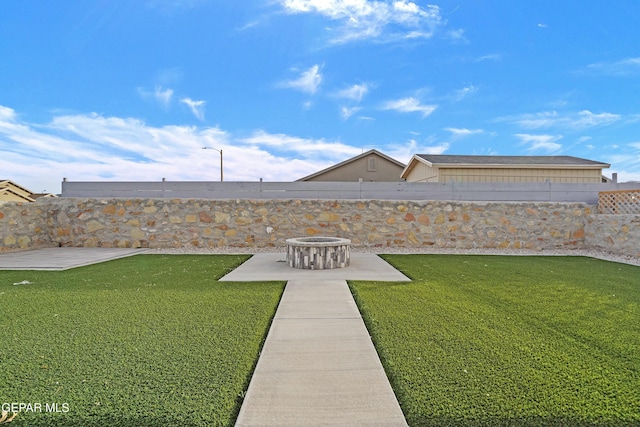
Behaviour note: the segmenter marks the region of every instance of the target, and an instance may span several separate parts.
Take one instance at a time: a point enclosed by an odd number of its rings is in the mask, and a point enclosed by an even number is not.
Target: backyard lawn
[[[539,426],[623,426],[640,425],[640,268],[582,257],[517,257],[429,255],[389,255],[384,258],[414,280],[410,283],[355,282],[350,285],[409,424],[413,426]]]
[[[284,283],[243,283],[217,282],[218,278],[242,263],[249,256],[140,255],[62,272],[0,271],[0,405],[31,404],[20,412],[10,426],[218,426],[233,425],[261,347],[284,287]]]

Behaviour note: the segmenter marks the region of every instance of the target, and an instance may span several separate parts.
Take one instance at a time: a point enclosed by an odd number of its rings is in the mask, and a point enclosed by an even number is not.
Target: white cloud
[[[313,95],[318,89],[322,81],[323,76],[320,72],[320,65],[314,65],[307,70],[302,72],[298,78],[280,83],[280,87],[290,88]]]
[[[0,105],[0,121],[14,121],[16,118],[16,114],[14,110],[10,108]]]
[[[588,70],[596,73],[620,77],[624,76],[635,75],[640,71],[640,57],[636,57],[634,58],[628,58],[614,62],[606,62],[594,63],[587,66]]]
[[[370,90],[370,86],[366,84],[355,84],[347,88],[341,90],[336,93],[336,97],[348,99],[358,102],[360,102],[363,98]]]
[[[479,57],[475,59],[475,62],[494,61],[499,61],[503,58],[501,54],[488,54]]]
[[[189,126],[149,126],[144,121],[131,118],[107,117],[97,114],[56,115],[47,123],[30,123],[22,120],[14,110],[0,105],[0,169],[5,179],[10,179],[35,191],[60,192],[61,178],[66,177],[71,181],[158,181],[164,178],[173,181],[217,180],[219,176],[219,157],[200,148],[206,146],[224,150],[224,179],[231,181],[256,181],[260,178],[272,181],[292,181],[350,157],[360,154],[362,149],[334,141],[308,139],[282,134],[271,134],[257,130],[250,138],[238,138],[219,128]]]
[[[437,145],[424,147],[422,151],[421,150],[421,154],[442,154],[448,150],[450,146],[451,145],[447,142],[443,142],[443,143]]]
[[[162,104],[165,108],[168,108],[171,102],[172,97],[174,93],[172,89],[168,89],[162,90],[162,87],[158,86],[155,89],[154,93],[156,100]]]
[[[341,107],[340,110],[340,115],[343,120],[347,120],[348,119],[354,114],[360,110],[362,109],[358,107]]]
[[[438,6],[428,5],[424,8],[411,1],[403,0],[386,1],[370,0],[281,0],[281,4],[285,11],[290,14],[309,13],[315,13],[338,23],[338,27],[335,31],[336,35],[331,39],[335,43],[345,43],[358,40],[369,39],[376,39],[385,41],[412,38],[430,38],[438,27],[443,24]]]
[[[325,158],[341,158],[345,156],[354,156],[360,154],[360,150],[356,148],[337,141],[332,142],[321,139],[316,140],[292,136],[284,134],[275,134],[269,133],[263,130],[257,130],[249,137],[243,138],[238,141],[242,143],[258,147],[267,147],[279,150],[284,150],[294,155],[299,155],[310,158],[315,158],[320,155]]]
[[[453,128],[449,127],[451,128],[445,128],[445,130],[451,132],[454,138],[460,138],[476,134],[480,134],[483,133],[483,129],[477,129],[457,128]]]
[[[465,36],[464,33],[465,33],[464,29],[459,29],[455,30],[452,30],[447,32],[447,37],[454,42],[459,43],[468,43],[468,41]]]
[[[437,109],[437,105],[424,105],[420,103],[418,99],[411,97],[403,98],[403,99],[388,101],[383,105],[382,110],[393,110],[404,113],[419,112],[425,117],[429,116],[431,114]]]
[[[532,152],[543,151],[550,153],[559,151],[562,147],[562,145],[556,142],[563,137],[560,135],[542,135],[520,134],[514,135],[521,140],[521,144],[528,145],[528,151]]]
[[[478,91],[477,87],[471,84],[468,84],[462,88],[455,91],[453,93],[449,98],[454,102],[458,102],[471,95],[472,95]]]
[[[605,113],[595,114],[588,110],[583,110],[576,113],[559,114],[555,111],[521,115],[502,118],[498,120],[510,121],[529,129],[550,128],[555,127],[569,129],[585,129],[600,126],[606,126],[614,123],[618,121],[622,118],[619,114]]]
[[[202,100],[193,100],[187,97],[182,99],[179,101],[187,105],[195,117],[201,121],[204,121],[204,107],[206,102]]]
[[[163,90],[162,86],[156,86],[153,92],[146,90],[142,88],[138,88],[138,92],[140,96],[144,99],[152,99],[165,109],[168,109],[171,103],[174,92],[172,89],[168,88]]]

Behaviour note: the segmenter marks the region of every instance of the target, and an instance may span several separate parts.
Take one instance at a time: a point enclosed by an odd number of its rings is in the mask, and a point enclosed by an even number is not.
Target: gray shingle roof
[[[458,164],[463,165],[552,165],[563,166],[599,166],[605,168],[611,167],[609,164],[571,156],[508,156],[444,155],[418,154],[416,155],[432,164],[443,165],[454,165]]]

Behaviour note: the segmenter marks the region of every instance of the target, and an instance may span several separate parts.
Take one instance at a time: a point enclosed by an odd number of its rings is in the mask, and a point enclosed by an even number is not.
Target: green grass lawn
[[[401,284],[354,282],[351,287],[410,426],[547,426],[623,426],[640,425],[640,268],[582,257],[524,257],[425,255],[389,255],[384,258],[412,278],[414,282]]]
[[[0,403],[40,403],[42,411],[20,412],[10,426],[214,426],[233,425],[261,347],[284,287],[284,283],[237,283],[216,281],[249,257],[243,256],[187,256],[140,255],[62,272],[0,271]],[[58,404],[58,412],[46,412],[46,404]]]

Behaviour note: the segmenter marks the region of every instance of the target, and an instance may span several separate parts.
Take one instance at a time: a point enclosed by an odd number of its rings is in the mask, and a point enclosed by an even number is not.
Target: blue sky
[[[223,150],[225,181],[292,181],[373,148],[406,163],[413,154],[572,155],[612,164],[605,174],[618,173],[620,181],[640,180],[640,5],[637,0],[593,1],[457,0],[425,1],[347,0],[59,0],[27,0],[5,5],[0,16],[0,178],[11,179],[35,191],[59,192],[63,176],[73,181],[104,180],[219,180],[219,154],[202,146]]]

